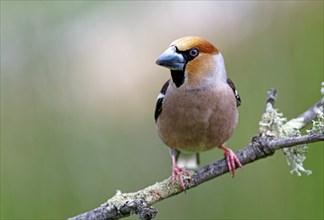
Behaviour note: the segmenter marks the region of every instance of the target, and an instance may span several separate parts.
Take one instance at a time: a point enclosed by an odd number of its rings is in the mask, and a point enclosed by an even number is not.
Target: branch
[[[130,193],[123,193],[117,191],[116,195],[111,198],[100,206],[92,210],[69,219],[71,220],[94,219],[103,220],[124,218],[132,214],[137,214],[138,218],[148,220],[154,218],[158,210],[150,206],[162,200],[178,194],[184,191],[180,185],[173,182],[171,177],[136,192]],[[274,137],[263,137],[260,135],[253,138],[251,143],[236,152],[236,154],[243,165],[256,161],[274,154],[276,150],[303,144],[324,141],[324,133],[312,133],[304,136],[289,138],[282,138],[274,139]],[[210,180],[229,172],[225,159],[221,159],[198,169],[192,173],[191,178],[185,179],[186,189],[188,190]],[[320,101],[296,118],[289,121],[285,124],[299,122],[298,127],[301,128],[306,126],[315,119],[319,112],[318,110],[320,106],[323,106],[324,100],[323,97]],[[267,106],[274,106],[277,92],[276,89],[271,89],[268,93],[267,102]]]

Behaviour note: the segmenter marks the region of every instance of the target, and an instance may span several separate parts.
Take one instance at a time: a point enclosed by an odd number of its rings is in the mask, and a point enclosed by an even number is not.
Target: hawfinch
[[[206,40],[200,37],[189,36],[181,38],[172,42],[170,46],[157,60],[156,64],[170,69],[171,73],[171,78],[163,86],[157,100],[155,112],[155,117],[158,134],[164,143],[171,149],[172,164],[172,175],[174,183],[178,177],[181,186],[185,189],[182,172],[190,177],[189,169],[196,169],[199,161],[198,152],[205,151],[217,147],[225,151],[224,155],[226,159],[228,168],[234,177],[235,165],[242,166],[239,160],[232,150],[223,145],[231,136],[238,122],[238,113],[237,109],[241,101],[233,82],[227,76],[223,57],[219,50]]]

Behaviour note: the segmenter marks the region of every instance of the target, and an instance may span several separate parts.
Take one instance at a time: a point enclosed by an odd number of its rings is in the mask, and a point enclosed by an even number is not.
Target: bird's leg
[[[189,176],[190,178],[190,172],[183,168],[178,166],[176,160],[177,155],[179,152],[174,149],[171,149],[172,165],[172,179],[175,184],[177,177],[178,177],[180,183],[183,189],[186,190],[186,188],[183,180],[182,173],[182,172]]]
[[[233,177],[234,177],[234,172],[236,167],[236,163],[239,167],[242,167],[242,165],[238,158],[231,149],[226,147],[222,145],[217,148],[224,150],[225,151],[224,155],[226,160],[229,171],[231,172]]]

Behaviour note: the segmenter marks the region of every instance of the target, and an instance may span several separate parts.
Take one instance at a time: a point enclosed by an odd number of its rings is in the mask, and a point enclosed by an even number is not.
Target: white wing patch
[[[163,99],[165,95],[161,93],[160,92],[157,98],[158,99],[156,100]]]

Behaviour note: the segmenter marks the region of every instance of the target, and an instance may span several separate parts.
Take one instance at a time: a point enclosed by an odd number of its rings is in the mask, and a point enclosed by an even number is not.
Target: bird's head
[[[171,71],[172,80],[178,88],[185,83],[194,86],[200,86],[206,83],[211,83],[216,80],[221,80],[226,82],[227,78],[224,63],[223,57],[216,47],[206,40],[200,37],[193,36],[189,36],[178,39],[172,42],[169,48],[160,56],[156,62],[156,64],[163,66],[170,69]]]

